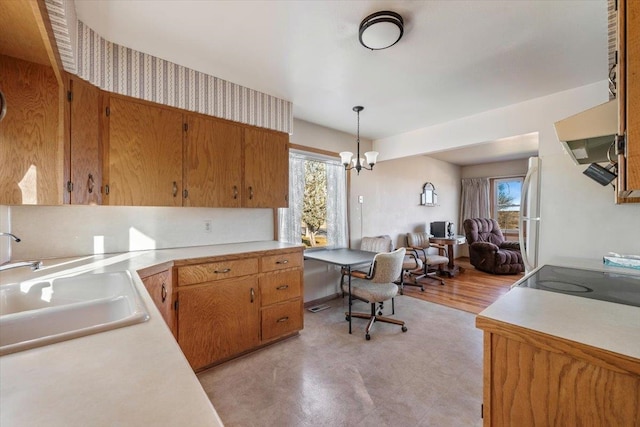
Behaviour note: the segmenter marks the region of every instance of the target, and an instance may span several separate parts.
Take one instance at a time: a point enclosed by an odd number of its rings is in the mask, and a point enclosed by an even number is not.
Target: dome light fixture
[[[360,146],[359,131],[360,125],[359,114],[365,108],[361,106],[354,106],[353,109],[357,114],[357,152],[356,157],[352,159],[354,153],[350,152],[341,152],[339,153],[342,163],[345,166],[345,170],[355,169],[359,175],[360,170],[364,169],[368,170],[372,170],[376,162],[379,152],[371,151],[364,153],[365,158],[360,158]],[[366,163],[364,162],[366,157]],[[366,166],[367,163],[369,167]]]
[[[365,47],[372,50],[380,50],[388,48],[397,43],[401,38],[403,34],[404,28],[403,18],[398,13],[390,11],[379,11],[364,18],[360,25],[359,32],[359,41]]]

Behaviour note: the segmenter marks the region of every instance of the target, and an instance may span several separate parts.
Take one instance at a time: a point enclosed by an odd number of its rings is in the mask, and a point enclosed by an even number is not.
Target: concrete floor
[[[481,426],[482,378],[482,333],[474,327],[475,315],[405,296],[397,296],[396,301],[396,317],[406,321],[408,332],[402,333],[399,326],[381,323],[374,325],[370,342],[364,339],[365,319],[353,319],[353,335],[348,335],[348,324],[345,320],[346,298],[329,301],[330,309],[314,313],[305,310],[305,328],[298,336],[200,373],[198,378],[226,426]],[[368,305],[356,301],[353,311],[368,311]],[[391,311],[388,303],[385,314]]]

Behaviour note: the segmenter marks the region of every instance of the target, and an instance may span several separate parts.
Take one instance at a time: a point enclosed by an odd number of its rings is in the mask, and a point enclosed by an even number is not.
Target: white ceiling
[[[356,121],[353,105],[362,105],[366,108],[361,114],[361,136],[376,140],[606,79],[607,75],[607,0],[431,1],[309,1],[75,0],[77,17],[108,40],[293,102],[295,118],[354,134]],[[358,44],[358,30],[361,19],[378,10],[391,10],[401,14],[405,22],[404,36],[395,46],[383,51],[371,51]]]

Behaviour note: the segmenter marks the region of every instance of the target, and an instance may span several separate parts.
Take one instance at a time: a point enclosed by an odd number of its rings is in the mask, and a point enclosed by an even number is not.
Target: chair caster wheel
[[[370,333],[369,335],[368,332],[365,336],[365,338],[367,341],[371,339]]]
[[[381,316],[383,314],[382,310],[380,310],[376,313]]]
[[[348,321],[350,321],[350,316],[346,315],[348,316],[345,316],[345,320]]]
[[[408,330],[406,326],[402,326],[401,330],[403,331],[401,332],[407,332],[407,330]]]

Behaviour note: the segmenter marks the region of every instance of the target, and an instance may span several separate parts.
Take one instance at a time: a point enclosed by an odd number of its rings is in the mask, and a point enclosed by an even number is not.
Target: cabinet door
[[[245,207],[271,208],[288,206],[288,134],[252,128],[245,128],[244,161],[245,181],[243,197]]]
[[[626,189],[630,191],[635,190],[640,191],[640,2],[626,0],[625,4],[626,26],[626,130],[627,141],[626,156],[627,161],[626,170],[627,176]]]
[[[155,274],[142,279],[144,285],[174,336],[177,338],[176,317],[174,307],[175,296],[172,284],[172,270],[167,270],[160,273]]]
[[[178,295],[179,304],[178,313],[178,343],[194,371],[215,362],[238,354],[258,345],[260,331],[258,277],[245,277],[245,278],[214,282],[207,284],[180,288]]]
[[[182,113],[172,109],[113,96],[109,99],[108,134],[108,146],[105,170],[105,184],[109,186],[104,198],[105,204],[137,206],[182,206]]]
[[[77,77],[72,77],[69,82],[71,95],[70,104],[70,180],[72,184],[72,189],[70,193],[70,204],[101,204],[102,200],[101,185],[102,187],[101,138],[100,131],[101,91],[91,84]]]
[[[61,204],[63,199],[63,140],[59,134],[59,126],[63,126],[60,116],[62,104],[61,93],[58,82],[51,67],[0,55],[0,89],[4,94],[7,108],[5,117],[0,124],[0,204],[12,205],[29,204],[39,204],[52,205]]]
[[[184,179],[185,195],[184,206],[217,207],[241,207],[242,151],[242,145],[243,131],[242,127],[217,119],[190,114],[187,118],[187,129],[185,139]]]

